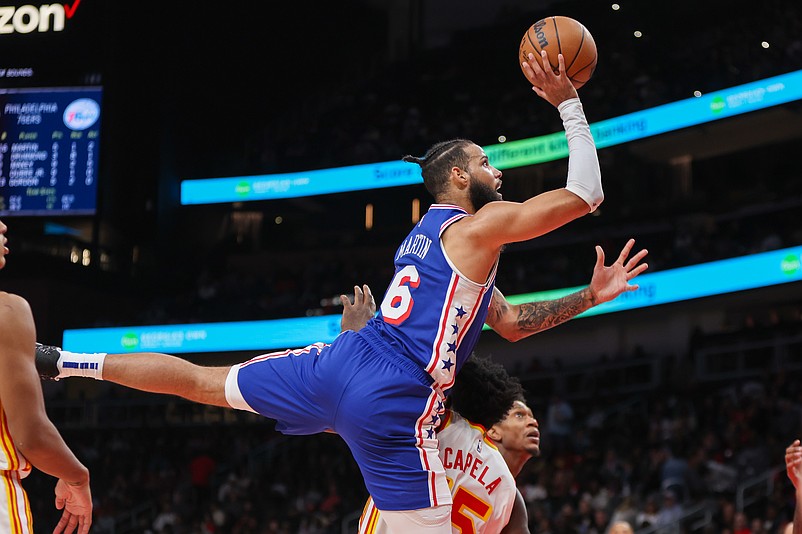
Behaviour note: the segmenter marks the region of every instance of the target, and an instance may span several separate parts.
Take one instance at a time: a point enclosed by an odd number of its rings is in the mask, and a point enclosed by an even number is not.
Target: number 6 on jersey
[[[381,304],[380,309],[385,322],[396,325],[403,323],[409,315],[414,304],[410,288],[417,288],[420,282],[418,271],[414,265],[407,265],[397,272],[391,283]]]

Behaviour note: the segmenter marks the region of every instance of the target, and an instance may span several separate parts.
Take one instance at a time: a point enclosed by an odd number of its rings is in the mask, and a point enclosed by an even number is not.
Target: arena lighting
[[[339,334],[341,314],[321,316],[258,321],[81,329],[64,330],[62,347],[70,351],[120,353],[133,352],[202,353],[208,352],[257,351],[302,347],[317,342],[330,342]],[[717,295],[739,291],[794,282],[802,282],[802,244],[800,246],[641,275],[637,279],[639,290],[622,294],[616,299],[593,308],[577,317],[585,317]],[[512,303],[560,298],[580,288],[573,287],[541,292],[507,296]]]
[[[279,199],[411,185],[422,183],[419,166],[399,161],[385,162],[291,173],[206,179],[182,180],[181,185],[181,205],[194,205]],[[598,148],[604,148],[793,101],[802,99],[802,70],[781,75],[640,111],[590,124]],[[494,165],[501,170],[567,158],[568,150],[564,132],[556,133],[483,147]]]

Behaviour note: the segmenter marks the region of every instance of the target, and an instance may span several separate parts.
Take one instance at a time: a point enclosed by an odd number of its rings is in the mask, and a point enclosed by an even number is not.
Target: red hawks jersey
[[[394,262],[395,274],[383,298],[376,317],[368,323],[368,327],[376,329],[392,345],[424,369],[434,380],[438,389],[447,390],[454,385],[454,377],[477,343],[487,315],[496,275],[497,262],[486,281],[469,280],[457,270],[442,248],[440,237],[451,224],[470,215],[458,206],[433,204],[396,251]]]
[[[31,470],[31,465],[17,449],[12,440],[8,427],[6,415],[3,409],[2,403],[0,403],[0,472],[7,472],[14,471],[18,472],[21,478],[27,477]]]
[[[509,522],[516,496],[515,480],[501,454],[493,443],[486,438],[484,428],[474,425],[454,412],[446,412],[444,425],[438,432],[439,456],[444,466],[453,498],[452,517],[452,532],[464,534],[494,534],[500,532]],[[359,534],[389,534],[389,530],[383,520],[380,512],[369,498],[360,520]]]
[[[34,534],[33,519],[27,495],[20,480],[30,474],[32,466],[21,454],[14,445],[9,431],[7,417],[0,402],[0,532],[12,534]]]

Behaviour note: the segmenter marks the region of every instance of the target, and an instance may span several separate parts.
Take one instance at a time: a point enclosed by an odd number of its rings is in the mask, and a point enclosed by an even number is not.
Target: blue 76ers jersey
[[[442,248],[440,237],[448,226],[470,214],[458,206],[434,204],[402,243],[395,254],[395,275],[383,298],[377,317],[371,320],[369,326],[378,329],[383,337],[432,376],[438,389],[447,390],[453,385],[455,375],[476,345],[487,315],[496,275],[497,261],[487,280],[480,283],[464,277],[452,264]]]

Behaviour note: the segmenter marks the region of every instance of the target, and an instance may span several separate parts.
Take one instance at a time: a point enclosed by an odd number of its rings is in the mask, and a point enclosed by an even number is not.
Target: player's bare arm
[[[18,296],[0,292],[0,364],[6,369],[15,371],[0,373],[0,391],[8,420],[9,429],[17,446],[26,458],[39,469],[54,476],[65,479],[71,483],[88,482],[89,476],[87,469],[77,461],[63,442],[56,429],[47,417],[39,377],[34,366],[33,349],[35,342],[35,328],[30,308],[25,300]]]
[[[795,440],[792,444],[787,447],[785,457],[787,474],[796,489],[802,486],[802,445],[800,444],[800,440]]]
[[[486,322],[501,336],[511,341],[516,341],[534,334],[561,324],[596,305],[612,300],[622,293],[637,290],[639,286],[629,282],[648,268],[648,264],[641,262],[649,251],[643,249],[629,259],[635,240],[630,239],[623,248],[615,262],[609,266],[604,265],[605,258],[603,249],[597,245],[596,250],[597,258],[589,286],[567,296],[547,301],[524,303],[516,305],[509,303],[499,289],[495,288]]]
[[[450,259],[463,275],[478,283],[483,283],[492,269],[504,245],[535,238],[562,226],[588,213],[589,209],[588,204],[575,194],[565,189],[558,189],[541,194],[523,203],[500,201],[492,202],[483,207],[472,217],[467,217],[451,225],[442,236],[443,245]]]
[[[27,302],[19,296],[0,292],[0,365],[5,369],[14,371],[0,373],[0,394],[8,422],[9,430],[15,445],[26,459],[38,469],[59,479],[56,486],[56,507],[65,510],[53,533],[88,533],[92,518],[92,506],[88,471],[73,454],[47,416],[39,378],[34,365],[33,350],[35,342],[35,328],[31,311]]]
[[[534,239],[589,213],[589,205],[575,194],[565,189],[557,189],[542,193],[521,203],[516,202],[500,201],[489,203],[482,208],[471,218],[464,221],[466,228],[463,232],[467,240],[479,243],[485,241],[487,246],[498,248],[506,244]]]
[[[8,240],[5,235],[7,230],[7,226],[0,220],[0,269],[4,268],[6,261],[4,256],[10,252],[6,245]]]
[[[593,297],[588,287],[584,289],[561,298],[545,301],[525,303],[518,305],[513,305],[508,302],[498,289],[494,289],[494,294],[487,319],[487,324],[503,337],[511,341],[516,341],[534,334],[551,328],[567,321],[590,308],[594,305]]]
[[[520,491],[516,490],[516,494],[514,503],[510,518],[507,524],[501,532],[501,534],[529,534],[530,532],[528,525],[528,514],[526,508],[526,504]]]

